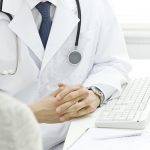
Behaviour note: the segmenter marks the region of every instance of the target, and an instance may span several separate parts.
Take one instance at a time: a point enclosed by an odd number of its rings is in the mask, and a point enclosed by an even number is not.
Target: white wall
[[[127,47],[129,52],[129,56],[132,58],[145,59],[150,59],[150,0],[109,0],[113,2],[112,3],[118,17],[118,19],[123,29],[125,36],[126,41],[127,43]]]
[[[143,23],[137,23],[133,24],[125,23],[127,24],[122,24],[122,27],[124,32],[125,38],[127,45],[128,50],[130,58],[141,59],[150,59],[150,23],[145,24]]]

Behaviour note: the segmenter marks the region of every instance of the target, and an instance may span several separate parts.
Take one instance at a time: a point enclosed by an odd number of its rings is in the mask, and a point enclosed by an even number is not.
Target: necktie
[[[36,6],[36,7],[40,13],[42,17],[42,20],[39,32],[44,48],[45,48],[47,43],[50,31],[52,25],[52,21],[50,17],[50,7],[51,3],[47,2],[41,2],[37,5]]]

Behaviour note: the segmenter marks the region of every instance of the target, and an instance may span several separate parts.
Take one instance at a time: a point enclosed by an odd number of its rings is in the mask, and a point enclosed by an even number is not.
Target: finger
[[[51,93],[50,96],[54,96],[55,97],[65,88],[62,87],[60,88],[59,88]]]
[[[87,99],[84,99],[81,101],[73,105],[65,111],[63,112],[66,113],[75,112],[79,112],[81,110],[85,108],[87,108],[91,110],[91,112],[96,110],[97,106],[98,105],[95,105],[94,101],[89,98],[85,98]]]
[[[81,100],[83,101],[77,103],[73,105],[64,112],[66,113],[73,112],[77,112],[82,109],[87,107],[88,105],[89,107],[89,103],[85,100]]]
[[[83,87],[81,85],[77,85],[75,86],[66,86],[63,91],[62,91],[55,97],[59,100],[60,100],[64,98],[65,96],[71,92],[78,90]]]
[[[94,110],[93,108],[89,106],[87,107],[86,107],[82,109],[77,112],[77,117],[79,117],[84,116],[93,112],[94,112],[95,108]]]
[[[71,120],[72,118],[76,118],[76,113],[74,112],[66,114],[65,114],[61,116],[59,120],[62,122]]]
[[[89,107],[86,107],[82,109],[75,113],[71,112],[73,113],[67,113],[60,117],[60,120],[61,122],[70,120],[74,118],[78,118],[86,115],[94,111]]]
[[[94,100],[89,99],[91,98],[87,98],[85,99],[84,99],[81,101],[73,105],[65,111],[63,112],[65,113],[76,112],[81,111],[79,110],[89,107],[87,108],[91,109],[91,111],[95,111],[97,107],[96,106],[93,101]]]
[[[84,99],[83,98],[82,96],[80,97],[79,97],[71,101],[69,101],[63,104],[59,105],[60,106],[56,108],[56,112],[61,114],[65,112],[65,111],[69,109],[71,113],[71,111],[70,107],[71,107],[77,104],[79,100],[80,101]]]
[[[89,91],[85,88],[81,88],[81,89],[71,92],[62,99],[61,102],[64,103],[70,101],[72,101],[73,99],[73,101],[80,98],[80,96],[83,100],[84,99],[89,95]]]
[[[75,102],[74,101],[70,101],[56,108],[56,112],[60,114],[61,114],[67,109],[73,105],[74,105]]]

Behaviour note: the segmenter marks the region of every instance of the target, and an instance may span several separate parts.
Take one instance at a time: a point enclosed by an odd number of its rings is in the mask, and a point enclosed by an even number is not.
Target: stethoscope
[[[78,51],[78,47],[80,35],[81,25],[81,9],[80,5],[79,0],[76,0],[77,9],[78,13],[78,18],[80,19],[78,25],[77,29],[77,33],[76,37],[75,46],[74,50],[69,53],[68,59],[70,63],[70,64],[75,65],[79,64],[81,62],[82,58],[81,52]]]
[[[79,0],[76,0],[76,2],[77,8],[79,21],[78,24],[76,38],[74,50],[73,50],[69,53],[68,58],[69,63],[73,65],[77,65],[81,62],[82,58],[81,52],[78,51],[79,40],[80,36],[81,24],[81,9]],[[17,71],[19,64],[19,54],[18,41],[17,43],[16,58],[16,65],[14,70],[11,69],[7,70],[0,71],[0,75],[15,75]],[[4,12],[10,19],[11,20],[12,20],[12,16],[9,14]],[[1,12],[2,12],[2,8],[3,0],[1,0],[0,11]]]
[[[15,75],[17,71],[19,64],[19,54],[18,41],[17,41],[16,45],[17,43],[16,54],[16,64],[14,69],[7,69],[9,70],[5,69],[2,71],[0,71],[0,75]],[[12,20],[12,16],[9,14],[2,11],[3,1],[4,0],[1,0],[0,5],[0,12],[2,12],[6,14],[9,18],[9,20]]]

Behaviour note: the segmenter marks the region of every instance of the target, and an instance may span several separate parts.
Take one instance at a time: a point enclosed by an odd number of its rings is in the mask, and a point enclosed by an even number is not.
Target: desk
[[[66,142],[65,142],[63,150],[67,150],[68,148],[69,147],[80,137],[87,128],[94,127],[94,123],[97,115],[99,113],[98,109],[97,111],[83,118],[80,118],[73,121],[70,126],[66,140]],[[130,72],[130,77],[138,77],[136,78],[150,76],[150,60],[131,60],[131,62],[133,69],[131,73]],[[150,130],[150,124],[147,128]]]

